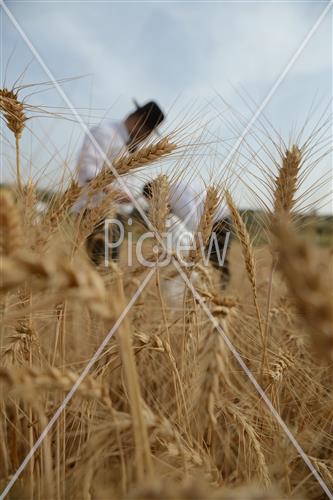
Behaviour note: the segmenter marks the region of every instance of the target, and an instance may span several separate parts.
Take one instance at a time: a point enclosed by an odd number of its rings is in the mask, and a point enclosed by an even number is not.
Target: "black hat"
[[[152,198],[153,191],[152,187],[153,185],[152,181],[149,181],[145,183],[142,190],[142,193],[145,198],[148,199]]]
[[[152,101],[148,102],[142,106],[139,106],[137,102],[133,100],[137,108],[136,112],[139,112],[141,116],[144,116],[145,121],[145,125],[151,130],[155,129],[165,118],[164,114],[156,102]]]

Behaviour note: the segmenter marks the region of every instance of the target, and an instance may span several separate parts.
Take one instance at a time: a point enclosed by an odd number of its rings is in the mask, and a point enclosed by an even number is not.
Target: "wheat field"
[[[135,260],[130,267],[126,259],[132,241],[126,240],[121,248],[119,262],[94,266],[87,255],[85,243],[96,224],[115,211],[114,192],[110,192],[103,203],[86,217],[71,215],[70,208],[83,191],[70,178],[65,189],[53,194],[44,213],[38,212],[38,183],[26,177],[20,154],[20,136],[25,132],[28,114],[15,91],[1,90],[0,110],[16,145],[16,176],[10,189],[0,190],[1,297],[0,420],[0,488],[12,499],[155,499],[186,500],[223,499],[325,499],[333,490],[333,337],[332,248],[315,246],[299,222],[298,191],[305,172],[311,171],[324,149],[322,135],[313,131],[310,139],[279,148],[279,160],[269,172],[270,205],[266,204],[260,222],[265,234],[265,242],[257,245],[236,205],[231,185],[208,186],[205,206],[198,230],[208,240],[217,203],[222,198],[231,212],[233,237],[230,252],[231,281],[223,290],[217,269],[203,264],[200,253],[193,251],[188,255],[194,266],[178,274],[179,261],[159,268],[159,254],[152,247],[160,244],[169,214],[168,204],[169,176],[162,174],[155,179],[149,218],[154,230],[155,241],[145,247],[145,256],[153,265],[148,268]],[[116,160],[113,167],[122,175],[174,157],[176,162],[183,153],[175,133]],[[96,193],[114,180],[114,173],[107,167],[90,184],[89,189]],[[16,477],[16,473],[35,443],[39,445]]]

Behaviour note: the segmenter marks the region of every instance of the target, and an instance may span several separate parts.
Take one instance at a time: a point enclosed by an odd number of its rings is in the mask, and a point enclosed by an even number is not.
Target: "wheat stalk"
[[[20,138],[24,129],[25,123],[27,119],[25,114],[24,107],[23,103],[19,101],[18,97],[18,93],[5,88],[0,90],[0,109],[4,116],[7,125],[10,130],[14,133],[15,137]]]
[[[129,324],[128,317],[125,316],[119,327],[117,336],[126,379],[126,386],[131,410],[133,425],[133,432],[136,445],[136,464],[138,476],[141,480],[152,475],[153,467],[146,423],[144,418],[143,401],[141,394],[140,384],[134,356],[132,337]],[[118,318],[126,306],[126,303],[122,279],[118,271],[116,275],[115,289],[118,300],[115,304],[115,316]]]
[[[200,425],[206,421],[206,425],[202,426],[204,431],[206,428],[208,419],[213,427],[215,427],[217,423],[216,414],[216,403],[219,399],[220,395],[220,381],[223,376],[225,366],[225,344],[218,332],[214,331],[207,335],[203,343],[204,348],[199,354],[199,362],[202,369],[206,368],[203,379],[200,385],[201,389],[202,399],[197,405],[201,412],[204,413],[199,417]]]
[[[245,263],[247,274],[255,297],[257,297],[256,284],[256,265],[255,261],[253,248],[249,233],[248,232],[244,222],[238,210],[235,205],[233,200],[229,192],[226,192],[226,199],[233,223],[233,226],[236,232],[236,234],[240,242],[243,255]]]
[[[9,256],[15,254],[23,245],[23,235],[19,211],[11,193],[9,191],[1,189],[0,194],[0,253]]]
[[[70,391],[79,378],[79,374],[67,369],[60,369],[53,367],[48,367],[44,369],[25,366],[27,367],[0,368],[0,379],[8,385],[13,390],[21,389],[25,391],[53,390]],[[77,388],[76,393],[85,398],[97,399],[111,408],[111,402],[109,388],[99,383],[91,376],[86,376],[80,383]]]
[[[98,206],[92,208],[84,214],[79,216],[77,222],[77,226],[76,230],[77,234],[76,239],[76,247],[79,247],[94,230],[97,226],[107,218],[111,219],[112,217],[116,215],[115,198],[115,192],[110,191],[101,202]]]
[[[161,174],[156,178],[152,181],[151,187],[152,191],[152,195],[150,204],[149,217],[151,221],[153,226],[157,231],[158,235],[163,235],[166,230],[166,224],[168,216],[170,211],[169,202],[169,184],[168,179],[166,175]]]
[[[36,206],[38,202],[37,194],[36,189],[36,184],[29,178],[27,183],[24,187],[23,191],[24,199],[24,217],[27,225],[30,226],[33,224],[36,213]]]
[[[70,263],[67,259],[60,256],[52,258],[48,257],[44,258],[26,253],[11,257],[3,257],[1,261],[1,267],[2,279],[0,285],[0,291],[5,292],[19,287],[28,281],[30,286],[35,290],[53,292],[66,292],[83,301],[87,304],[88,308],[105,317],[109,317],[109,310],[107,306],[107,296],[103,281],[96,271],[86,264],[82,263],[75,266]]]
[[[199,410],[199,415],[200,427],[203,422],[202,431],[206,431],[208,420],[214,428],[217,424],[216,413],[216,405],[220,398],[220,389],[221,381],[224,380],[224,385],[229,378],[228,371],[228,354],[226,350],[225,342],[219,332],[214,328],[208,332],[202,340],[198,354],[198,364],[201,371],[200,380],[197,385],[200,389],[199,399],[195,405]],[[228,300],[226,305],[211,308],[212,315],[218,320],[220,326],[227,335],[229,330],[231,321],[235,314],[235,304],[231,304]]]
[[[31,357],[32,348],[36,347],[39,355],[40,353],[40,344],[36,332],[23,321],[20,321],[15,329],[15,333],[8,337],[8,344],[3,349],[1,358],[5,366],[8,360],[10,364],[27,364]]]
[[[22,190],[22,184],[20,168],[20,152],[19,141],[25,126],[26,117],[23,103],[19,101],[17,92],[5,88],[0,90],[0,110],[3,114],[7,126],[13,133],[15,137],[16,149],[16,156],[17,182],[20,193]]]
[[[268,373],[270,378],[276,383],[280,383],[282,381],[283,375],[288,369],[295,365],[295,360],[293,356],[289,352],[284,350],[280,348],[278,353],[275,356],[275,360],[270,369]]]
[[[279,258],[279,267],[285,278],[296,305],[306,324],[314,345],[323,356],[327,356],[331,360],[333,360],[333,301],[332,286],[329,276],[329,272],[319,272],[317,267],[316,260],[311,249],[307,243],[299,239],[296,235],[287,216],[284,217],[280,216],[279,220],[276,220],[272,230],[275,237],[275,242],[274,247],[278,254]]]
[[[164,138],[159,141],[139,149],[133,153],[121,156],[115,159],[112,163],[117,172],[120,176],[128,173],[134,169],[149,165],[172,153],[177,148],[176,144],[171,143],[168,138]],[[101,171],[89,184],[87,188],[91,192],[101,191],[115,180],[115,173],[106,165]]]
[[[256,474],[260,475],[261,479],[266,487],[271,484],[270,475],[264,453],[263,447],[260,442],[262,438],[255,430],[255,429],[246,416],[237,405],[229,401],[225,404],[221,403],[222,412],[229,416],[232,422],[236,422],[239,429],[239,434],[245,434],[248,436],[249,444],[249,448],[255,450]]]
[[[208,187],[206,191],[206,197],[203,212],[197,230],[202,236],[202,241],[204,245],[207,245],[210,236],[212,232],[214,217],[215,213],[220,201],[219,193],[217,188],[213,187]]]
[[[290,150],[287,150],[282,158],[282,164],[274,181],[273,204],[274,209],[271,218],[271,223],[283,213],[291,213],[295,204],[295,195],[298,185],[298,176],[301,165],[302,157],[300,149],[294,144]],[[276,255],[273,255],[269,278],[269,284],[268,288],[266,312],[265,325],[265,339],[268,339],[270,324],[270,311],[272,299],[272,290],[274,273],[278,264]]]
[[[67,190],[54,201],[51,208],[47,214],[45,215],[45,219],[44,223],[45,227],[46,237],[44,237],[44,243],[48,239],[51,234],[56,230],[60,223],[64,220],[67,215],[69,210],[82,193],[82,189],[75,181],[71,181],[71,183]]]
[[[236,207],[232,216],[251,285],[245,288],[243,266],[232,251],[232,287],[237,298],[224,296],[209,281],[210,276],[198,254],[194,254],[196,270],[195,288],[217,322],[213,326],[200,307],[198,296],[165,308],[160,296],[171,289],[181,293],[185,286],[167,269],[160,282],[152,279],[134,304],[132,292],[142,285],[143,265],[131,268],[120,262],[108,268],[93,270],[74,251],[95,225],[101,221],[110,207],[106,196],[100,206],[83,210],[73,224],[63,224],[73,203],[82,195],[92,196],[114,180],[114,175],[106,168],[97,179],[82,188],[73,182],[55,201],[43,218],[35,216],[35,186],[30,182],[23,190],[23,203],[17,207],[13,200],[0,200],[1,268],[0,292],[10,292],[1,297],[0,366],[0,476],[4,485],[9,481],[52,417],[64,395],[79,381],[79,374],[116,321],[119,328],[99,358],[93,374],[84,379],[78,388],[78,396],[64,411],[29,464],[29,469],[14,486],[13,495],[18,498],[162,498],[239,498],[305,496],[313,500],[322,496],[319,485],[285,437],[270,412],[265,409],[249,381],[229,352],[215,326],[219,323],[252,372],[256,372],[261,344],[258,332],[259,306],[266,301],[270,251],[260,247],[260,270],[252,243]],[[290,290],[279,280],[274,281],[271,310],[267,307],[267,317],[271,318],[269,345],[264,333],[264,345],[268,347],[264,386],[273,404],[329,487],[332,483],[332,366],[321,365],[314,357],[303,331],[308,328],[311,337],[323,354],[332,354],[332,293],[325,261],[328,252],[323,248],[313,249],[293,238],[283,225],[283,214],[295,211],[299,173],[302,160],[300,150],[294,145],[285,155],[274,183],[270,222],[277,240],[274,249]],[[168,179],[161,175],[155,184],[150,217],[159,232],[164,233],[168,216]],[[143,149],[114,160],[119,172],[124,174],[160,158]],[[214,191],[206,202],[197,235],[203,245],[209,243],[215,212]],[[282,493],[260,492],[248,485],[248,481],[257,481],[259,487],[271,481],[278,481]],[[314,158],[313,147],[321,151],[325,142],[323,129],[318,132],[318,144],[307,141],[304,146]],[[54,250],[46,255],[44,243],[56,229],[62,229],[54,237]],[[6,220],[16,209],[19,224]],[[320,273],[316,265],[317,254],[322,260]],[[184,158],[192,157],[189,145]],[[24,244],[17,235],[23,231]],[[53,255],[61,245],[62,254]],[[140,229],[133,227],[135,237]],[[40,230],[41,240],[34,236]],[[34,249],[35,254],[22,253]],[[306,327],[299,320],[300,312]]]
[[[295,200],[294,198],[297,188],[298,175],[301,164],[302,157],[300,149],[294,144],[290,150],[287,150],[282,160],[282,165],[274,182],[275,189],[274,190],[274,214],[276,215],[282,211],[290,212],[293,208],[295,204]]]
[[[181,482],[173,480],[163,481],[162,479],[136,486],[131,491],[128,500],[157,500],[162,498],[166,500],[187,500],[191,499],[196,500],[277,500],[288,499],[282,493],[274,488],[263,488],[250,484],[240,487],[231,487],[219,486],[210,483],[203,477],[194,477],[190,476]],[[294,500],[300,500],[299,496]]]
[[[203,212],[200,219],[199,224],[196,230],[195,239],[195,249],[191,250],[189,258],[194,262],[198,262],[202,253],[202,246],[205,247],[207,245],[212,232],[214,221],[214,217],[217,208],[220,201],[219,190],[215,187],[211,186],[206,189],[206,197],[204,205]]]
[[[244,222],[234,202],[230,193],[226,190],[226,200],[232,219],[234,229],[240,242],[248,278],[251,285],[254,303],[258,320],[263,349],[262,368],[266,361],[267,338],[265,337],[263,327],[261,315],[258,300],[256,280],[256,266],[253,248],[249,233],[248,232]]]
[[[116,169],[119,175],[127,173],[134,168],[151,164],[172,153],[176,148],[176,144],[170,142],[168,138],[163,138],[155,143],[142,147],[136,151],[128,155],[118,158],[113,161],[113,165]]]

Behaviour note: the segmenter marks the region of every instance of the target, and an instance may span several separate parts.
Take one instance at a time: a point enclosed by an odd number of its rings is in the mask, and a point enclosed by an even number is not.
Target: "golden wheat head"
[[[329,270],[320,272],[311,248],[307,242],[297,237],[287,216],[284,217],[280,216],[273,226],[273,233],[275,236],[275,248],[279,257],[279,267],[285,278],[289,289],[295,301],[296,306],[304,320],[312,339],[314,345],[321,354],[333,361],[333,299],[332,284],[329,278]]]
[[[297,187],[298,176],[302,158],[300,149],[294,144],[291,149],[286,151],[285,155],[282,159],[282,165],[274,182],[275,187],[274,192],[274,214],[278,213],[281,211],[285,211],[290,212],[293,208],[295,204],[295,195]]]
[[[24,107],[23,103],[19,101],[17,93],[11,90],[5,88],[0,90],[0,109],[4,116],[4,118],[9,129],[14,133],[15,137],[20,138],[24,129],[25,123],[27,118],[25,114]]]

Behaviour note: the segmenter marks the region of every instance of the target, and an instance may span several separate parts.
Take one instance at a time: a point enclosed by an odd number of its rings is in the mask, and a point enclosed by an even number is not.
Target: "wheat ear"
[[[195,242],[194,248],[189,253],[189,261],[197,266],[200,260],[204,255],[204,250],[207,244],[213,228],[213,220],[219,200],[218,190],[215,187],[211,186],[206,189],[206,197],[201,217],[197,229],[196,229],[194,242]],[[185,316],[184,317],[184,332],[182,341],[181,360],[181,373],[183,377],[184,375],[185,360],[187,337],[185,327]],[[185,287],[183,298],[183,313],[185,315],[188,293],[188,287]],[[193,271],[193,267],[187,270],[188,276]],[[195,298],[191,296],[191,299],[195,301]]]
[[[273,226],[273,233],[275,236],[275,248],[279,257],[279,268],[282,272],[297,307],[306,324],[314,345],[318,350],[322,356],[327,356],[332,362],[333,358],[333,298],[332,287],[328,272],[319,273],[316,260],[310,247],[306,242],[298,238],[287,216],[281,216]]]
[[[201,217],[198,226],[196,230],[194,242],[195,242],[194,248],[189,253],[189,261],[197,266],[200,260],[204,255],[204,250],[207,244],[213,228],[213,220],[219,200],[218,190],[215,187],[209,186],[206,191],[206,197]],[[181,363],[181,371],[183,377],[184,375],[185,357],[187,339],[186,330],[184,329],[183,340],[182,338]],[[185,315],[188,292],[188,287],[185,287],[183,298],[183,311]],[[193,271],[193,267],[187,270],[188,276]],[[195,301],[194,297],[191,299]],[[185,320],[184,322],[184,327],[185,329]]]
[[[204,423],[202,431],[206,432],[208,421],[214,428],[217,424],[216,415],[216,404],[220,398],[220,390],[221,380],[225,380],[228,371],[226,364],[228,356],[223,338],[215,328],[203,338],[199,349],[198,358],[198,364],[201,370],[201,379],[197,384],[200,389],[199,399],[195,405],[199,410],[200,415],[198,421]],[[232,308],[224,307],[220,307],[218,311],[213,310],[212,313],[218,320],[220,325],[226,334],[228,330],[232,312],[234,312]]]
[[[169,184],[167,176],[162,174],[160,175],[152,181],[152,194],[150,208],[149,217],[154,227],[159,235],[165,234],[166,228],[167,218],[170,212],[169,201]]]
[[[77,235],[75,239],[75,247],[79,248],[82,243],[86,241],[86,239],[94,230],[97,226],[107,218],[111,219],[115,214],[116,210],[115,201],[115,193],[111,191],[105,197],[98,206],[91,208],[87,213],[83,214],[78,217],[76,227],[76,231]]]
[[[118,158],[113,161],[113,165],[116,169],[119,175],[125,174],[134,168],[147,165],[155,162],[163,157],[168,155],[172,153],[176,148],[175,144],[170,142],[168,138],[163,138],[157,142],[141,148],[134,152],[128,155]]]
[[[226,199],[228,207],[230,211],[234,229],[241,245],[242,252],[249,281],[251,285],[254,303],[258,320],[261,337],[263,348],[263,359],[262,363],[265,363],[266,359],[266,340],[264,334],[262,320],[258,301],[256,281],[256,265],[252,243],[248,232],[244,222],[240,214],[233,201],[231,194],[227,191],[226,194]]]
[[[29,327],[24,321],[20,321],[15,329],[15,333],[8,337],[8,344],[3,348],[2,361],[5,366],[7,364],[24,365],[28,363],[31,357],[31,353],[33,350],[40,354],[40,346],[38,337],[34,329]]]
[[[195,240],[195,249],[190,251],[190,259],[195,262],[197,262],[202,254],[202,246],[206,247],[213,229],[214,217],[216,210],[220,200],[219,192],[217,188],[211,186],[206,189],[206,197],[202,214],[196,231]]]
[[[79,375],[72,371],[64,369],[58,369],[54,367],[49,367],[45,369],[41,369],[36,367],[27,367],[4,368],[0,368],[0,378],[12,389],[35,390],[54,390],[69,391],[78,380]],[[109,388],[99,383],[91,376],[86,376],[78,386],[76,392],[81,396],[86,398],[99,400],[111,408],[111,402]]]
[[[24,218],[27,224],[33,224],[35,216],[36,206],[38,202],[37,194],[36,189],[36,185],[30,177],[23,189],[24,199]]]
[[[5,88],[0,90],[0,110],[3,114],[7,126],[13,133],[15,137],[16,149],[16,158],[17,180],[18,187],[20,192],[22,191],[22,184],[20,168],[20,148],[19,141],[25,126],[26,117],[23,103],[19,101],[17,92]]]
[[[28,281],[32,288],[36,290],[56,293],[65,292],[86,303],[89,309],[105,317],[109,317],[109,309],[107,306],[107,297],[105,287],[102,279],[96,271],[85,263],[82,262],[75,266],[70,263],[66,258],[60,256],[52,258],[50,256],[43,258],[37,255],[32,255],[24,253],[10,257],[4,256],[1,260],[1,267],[2,279],[0,285],[0,292],[6,292],[21,286]]]
[[[282,165],[274,182],[274,213],[276,216],[279,212],[284,211],[290,212],[293,208],[295,204],[295,195],[297,188],[298,175],[301,164],[302,157],[300,149],[294,144],[290,150],[287,150],[282,160]]]
[[[113,166],[117,171],[118,175],[123,175],[128,173],[133,169],[142,167],[153,163],[172,153],[177,148],[176,144],[169,142],[169,138],[164,138],[157,142],[141,148],[134,152],[134,153],[123,155],[112,161]],[[113,171],[106,166],[102,170],[89,184],[88,188],[93,192],[101,190],[114,181],[115,175]]]
[[[126,385],[132,417],[134,438],[136,446],[136,463],[138,479],[143,480],[146,474],[151,477],[153,473],[153,467],[147,427],[144,417],[144,407],[141,393],[140,384],[134,355],[132,337],[128,318],[126,314],[119,327],[117,336],[126,380]],[[119,318],[126,306],[126,302],[122,279],[118,271],[116,275],[115,292],[118,299],[117,304],[115,304],[115,316]]]
[[[21,222],[19,212],[16,204],[11,193],[6,190],[1,190],[0,193],[0,253],[8,256],[12,255],[22,247],[23,241],[23,236]]]
[[[75,181],[71,181],[71,183],[66,191],[55,200],[50,210],[45,217],[45,222],[47,237],[49,237],[58,226],[64,219],[68,213],[68,211],[79,197],[82,191],[82,189]]]
[[[282,162],[278,174],[274,180],[274,191],[273,195],[274,203],[274,210],[271,219],[271,223],[274,223],[274,220],[283,212],[290,213],[294,207],[295,203],[295,195],[298,184],[298,176],[302,159],[301,150],[294,144],[290,150],[287,150],[282,158]],[[268,339],[270,324],[270,311],[272,299],[272,290],[274,273],[278,264],[276,256],[273,253],[269,279],[267,298],[265,325],[265,339]]]

